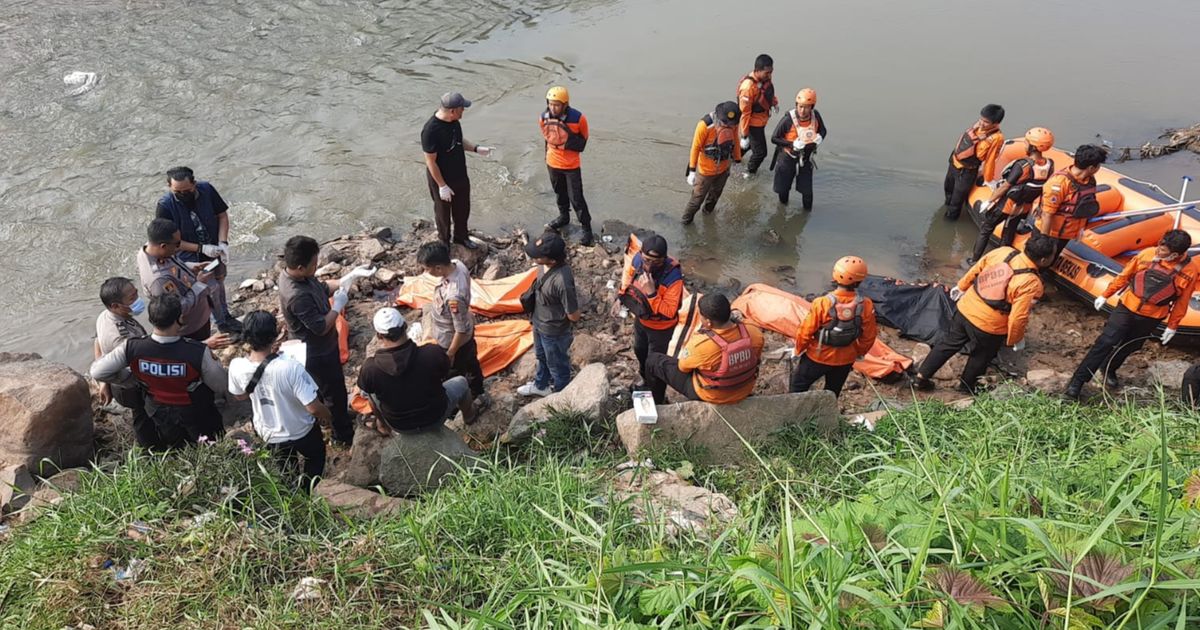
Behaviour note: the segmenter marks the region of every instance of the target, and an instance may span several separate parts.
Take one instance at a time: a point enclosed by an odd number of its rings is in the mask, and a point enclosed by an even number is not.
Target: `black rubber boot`
[[[569,224],[570,222],[570,215],[567,213],[560,213],[559,216],[547,224],[547,227],[557,230]]]

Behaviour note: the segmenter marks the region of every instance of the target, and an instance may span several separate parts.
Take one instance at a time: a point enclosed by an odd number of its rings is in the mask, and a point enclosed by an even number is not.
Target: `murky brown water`
[[[1141,143],[1164,127],[1194,123],[1200,88],[1194,77],[1194,25],[1200,22],[1200,3],[1164,0],[1136,5],[1108,0],[1087,4],[1018,0],[992,5],[915,0],[904,3],[759,0],[752,9],[709,0],[627,1],[502,0],[459,2],[316,0],[231,1],[5,0],[0,11],[0,342],[4,350],[36,351],[79,367],[88,365],[99,282],[110,275],[135,275],[133,259],[169,166],[184,162],[214,183],[233,206],[234,277],[254,273],[287,237],[300,232],[323,238],[371,224],[397,225],[430,213],[417,136],[438,94],[456,88],[477,101],[464,121],[467,138],[500,147],[492,160],[471,160],[475,228],[538,227],[554,213],[535,123],[547,85],[564,82],[589,119],[594,137],[584,158],[585,186],[596,219],[616,218],[662,231],[684,258],[705,259],[723,275],[749,281],[771,277],[774,265],[795,265],[798,285],[819,289],[831,260],[850,251],[868,258],[873,271],[920,278],[925,256],[952,262],[975,234],[968,218],[949,225],[934,216],[949,146],[986,101],[1000,102],[1010,111],[1004,127],[1010,136],[1036,124],[1052,127],[1063,147],[1093,141],[1098,132],[1119,146]],[[773,54],[782,102],[804,85],[815,86],[830,133],[819,157],[816,211],[778,207],[766,178],[731,181],[717,215],[683,231],[675,222],[688,196],[683,174],[693,125],[716,102],[732,98],[737,80],[763,51]],[[1200,174],[1196,158],[1189,155],[1158,162],[1126,164],[1120,170],[1176,191],[1180,174]],[[74,70],[98,72],[98,86],[82,96],[68,97],[61,77]],[[764,245],[761,236],[769,227],[782,235],[779,245]]]

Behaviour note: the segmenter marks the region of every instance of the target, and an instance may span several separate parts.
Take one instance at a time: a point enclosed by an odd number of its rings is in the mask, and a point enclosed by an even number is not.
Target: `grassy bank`
[[[370,522],[347,521],[278,485],[268,461],[226,445],[197,448],[165,459],[131,455],[116,471],[88,473],[79,492],[35,522],[15,530],[0,545],[0,619],[5,627],[57,628],[84,623],[107,627],[706,627],[1187,628],[1200,626],[1200,512],[1194,503],[1200,489],[1200,418],[1167,407],[1081,408],[1042,397],[982,401],[964,412],[929,403],[903,411],[873,434],[855,430],[833,443],[793,430],[760,451],[761,465],[750,469],[694,468],[682,446],[658,453],[657,464],[691,470],[697,482],[728,494],[738,503],[742,516],[702,537],[670,539],[659,524],[635,524],[627,506],[611,499],[604,476],[621,457],[605,424],[563,417],[536,444],[492,454],[490,462],[395,516]],[[319,578],[321,597],[296,603],[292,592],[304,577]],[[137,558],[133,579],[116,579]]]

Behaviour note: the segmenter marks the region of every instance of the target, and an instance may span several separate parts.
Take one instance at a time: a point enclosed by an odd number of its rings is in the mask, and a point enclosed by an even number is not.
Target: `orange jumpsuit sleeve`
[[[1043,288],[1039,280],[1029,277],[1019,285],[1011,289],[1013,294],[1009,296],[1012,307],[1008,317],[1008,333],[1006,341],[1006,345],[1012,346],[1021,341],[1024,337],[1033,303],[1043,295]]]
[[[714,354],[719,357],[720,352],[715,343],[710,340],[706,334],[699,333],[693,335],[686,346],[678,362],[678,368],[681,372],[688,373],[698,369],[705,369],[712,361]]]
[[[1103,297],[1109,298],[1127,286],[1137,272],[1144,268],[1153,257],[1155,252],[1154,248],[1149,248],[1141,252],[1128,262],[1117,276],[1108,286],[1103,293]]]
[[[1050,215],[1057,214],[1063,199],[1070,185],[1067,181],[1067,176],[1059,174],[1051,177],[1043,186],[1043,193],[1041,197],[1041,205],[1042,213]]]
[[[753,94],[754,84],[750,79],[746,79],[740,84],[738,92],[738,106],[741,113],[739,123],[739,137],[748,137],[748,133],[755,95]]]
[[[707,130],[707,126],[703,120],[699,120],[695,129],[692,142],[689,160],[689,170],[696,170],[699,158]]]
[[[632,283],[635,272],[634,268],[632,264],[627,264],[624,268],[619,289],[619,292],[623,294],[630,285]]]
[[[817,298],[812,302],[807,315],[798,328],[795,340],[795,354],[799,354],[805,351],[812,343],[817,332],[825,323],[821,321],[830,308],[829,299],[826,295]]]
[[[994,181],[996,174],[996,163],[999,155],[1004,143],[1004,137],[1002,133],[998,132],[987,141],[987,147],[984,155],[982,158],[982,166],[980,172],[985,181]]]
[[[669,285],[658,287],[656,297],[652,300],[651,305],[654,313],[666,318],[672,318],[677,316],[681,304],[684,284],[682,280],[679,280]]]
[[[1191,298],[1196,289],[1196,269],[1194,265],[1188,265],[1193,267],[1190,271],[1192,274],[1192,278],[1180,292],[1166,320],[1166,328],[1174,330],[1178,330],[1179,325],[1186,314],[1188,310]]]
[[[855,348],[858,356],[865,356],[876,341],[878,330],[873,304],[870,299],[864,297],[864,306],[862,316],[862,328],[861,333],[855,345]]]

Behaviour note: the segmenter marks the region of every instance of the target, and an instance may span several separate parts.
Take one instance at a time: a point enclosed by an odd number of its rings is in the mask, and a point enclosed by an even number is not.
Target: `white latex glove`
[[[697,172],[693,171],[688,173],[686,180],[689,186],[694,186],[696,178],[696,173]]]
[[[476,153],[483,157],[489,157],[495,149],[493,147],[477,146],[476,149]]]
[[[823,140],[823,136],[819,134],[815,136],[813,143],[816,145],[820,145]]]
[[[952,301],[958,301],[962,296],[964,292],[956,286],[951,288],[949,294]]]
[[[333,310],[339,313],[343,312],[349,300],[349,295],[347,291],[343,289],[340,289],[334,293],[332,309]]]
[[[205,257],[212,258],[219,258],[222,252],[220,245],[203,244],[201,247],[201,252]]]
[[[981,207],[981,213],[989,213],[996,204],[996,200],[989,200],[985,202]]]
[[[376,268],[364,265],[360,265],[341,277],[339,283],[340,290],[347,291],[351,288],[355,279],[371,277],[376,272]]]
[[[453,190],[448,186],[439,186],[439,195],[442,200],[446,202],[450,202],[454,194]]]
[[[1105,305],[1107,300],[1103,297],[1098,297],[1094,300],[1093,305],[1095,310],[1098,311],[1102,310],[1103,306]]]
[[[749,149],[750,145],[750,139],[747,137],[742,137],[740,140],[740,146],[743,151]]]
[[[1166,328],[1162,334],[1161,339],[1162,345],[1167,345],[1170,341],[1176,334],[1176,329]]]
[[[414,322],[408,326],[408,331],[407,336],[412,340],[419,343],[419,342],[424,341],[424,333],[422,325],[420,322]]]
[[[798,138],[792,142],[792,146],[794,151],[799,151],[803,150],[804,146],[803,141]]]
[[[229,246],[227,242],[222,242],[218,244],[218,248],[220,251],[220,259],[225,263],[228,259],[230,250]]]
[[[1013,346],[1012,347],[1013,352],[1019,352],[1023,350],[1026,346],[1026,340],[1022,339]]]

